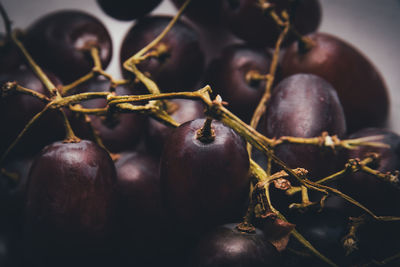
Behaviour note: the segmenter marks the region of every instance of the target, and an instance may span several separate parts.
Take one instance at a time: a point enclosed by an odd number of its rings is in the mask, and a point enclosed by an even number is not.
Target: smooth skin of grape
[[[184,230],[195,226],[199,230],[190,234],[199,234],[203,229],[208,228],[236,216],[240,216],[241,210],[248,196],[249,184],[248,170],[250,165],[244,140],[231,129],[216,121],[212,121],[212,128],[215,132],[215,140],[208,143],[204,143],[196,138],[197,132],[204,124],[205,119],[197,119],[180,125],[169,137],[165,145],[161,160],[160,170],[162,191],[169,218]]]
[[[323,131],[327,131],[331,135],[337,135],[340,137],[344,137],[346,130],[345,118],[342,107],[336,92],[332,86],[323,79],[315,75],[307,74],[298,74],[290,76],[283,80],[273,89],[273,93],[267,106],[265,121],[265,130],[266,136],[278,138],[282,136],[309,137],[316,137],[321,135]],[[320,147],[300,144],[282,144],[275,148],[275,154],[291,168],[306,168],[309,172],[309,178],[313,180],[324,177],[336,169],[337,155],[328,149],[324,152]]]
[[[169,101],[167,110],[170,116],[177,122],[181,124],[188,121],[204,117],[204,106],[198,101],[189,100],[183,99],[175,99]],[[165,143],[169,135],[173,132],[172,128],[165,125],[160,122],[150,118],[148,122],[146,138],[146,143],[149,148],[156,154],[161,154]]]
[[[3,154],[30,120],[45,107],[45,103],[31,96],[22,94],[15,94],[0,99],[0,124],[2,128],[0,132],[0,154]],[[46,145],[58,140],[62,140],[65,135],[61,114],[58,111],[52,110],[44,114],[19,142],[9,157],[14,157],[20,155],[33,155],[41,150]],[[19,85],[30,89],[49,97],[49,93],[36,75],[30,69],[22,68],[24,69],[15,70],[0,76],[0,86],[9,81],[16,81]],[[59,79],[53,74],[46,72],[52,82],[57,86],[62,85]]]
[[[145,127],[147,118],[141,114],[133,113],[127,113],[123,114],[116,112],[103,116],[89,115],[92,126],[97,132],[107,149],[114,153],[116,153],[127,150],[134,149],[140,141],[145,131]],[[108,92],[110,88],[110,81],[103,79],[97,78],[83,84],[78,88],[78,93],[89,92]],[[115,88],[116,95],[133,95],[141,93],[132,85],[120,85]],[[108,105],[105,99],[93,99],[88,101],[83,102],[82,106],[86,108],[104,108]],[[92,138],[93,136],[91,132],[86,125],[76,129],[77,134],[83,138]]]
[[[307,36],[316,44],[309,51],[301,51],[297,42],[293,44],[285,51],[282,61],[282,69],[284,77],[299,73],[310,73],[320,76],[333,85],[338,94],[344,110],[346,117],[348,131],[352,132],[364,127],[378,127],[384,125],[387,119],[389,112],[389,97],[387,88],[381,76],[378,71],[370,61],[360,52],[354,47],[337,37],[323,33],[316,33]]]
[[[107,152],[91,141],[83,140],[78,143],[57,142],[45,147],[35,160],[30,171],[26,204],[25,241],[26,241],[24,255],[30,264],[42,266],[68,266],[72,264],[76,266],[83,266],[89,262],[101,262],[101,258],[107,250],[109,236],[112,224],[112,214],[115,202],[116,171],[112,160]]]
[[[262,232],[257,229],[255,233],[245,233],[240,231],[235,228],[237,224],[229,224],[220,226],[202,238],[194,252],[190,267],[217,267],[221,266],[238,267],[274,267],[281,266],[281,261],[279,253],[274,246],[265,239]]]
[[[363,204],[377,214],[389,216],[400,216],[400,206],[397,204],[400,203],[400,190],[395,184],[391,184],[373,175],[362,172],[357,172],[346,176],[338,180],[338,186],[344,193],[348,194],[358,201]],[[370,167],[383,173],[396,171],[400,169],[400,136],[388,130],[376,128],[365,128],[354,133],[348,138],[357,138],[378,135],[382,135],[385,137],[379,141],[390,146],[390,148],[362,147],[347,151],[346,159],[363,159],[368,156],[368,153],[378,153],[380,157],[376,164]]]
[[[47,15],[34,22],[27,30],[24,40],[27,49],[31,54],[33,58],[40,66],[49,70],[59,76],[63,83],[68,83],[72,82],[91,71],[93,65],[93,60],[90,54],[90,48],[96,46],[99,50],[99,55],[103,68],[106,68],[111,59],[112,53],[112,40],[107,30],[101,21],[89,14],[82,11],[66,10],[62,10]]]

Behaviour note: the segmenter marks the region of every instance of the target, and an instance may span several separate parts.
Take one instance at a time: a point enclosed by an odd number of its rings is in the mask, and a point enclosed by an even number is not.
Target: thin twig
[[[290,27],[290,24],[288,20],[285,20],[285,25],[283,29],[280,34],[275,46],[275,48],[270,66],[269,75],[268,73],[269,78],[267,80],[265,90],[263,95],[257,106],[257,107],[252,117],[250,124],[252,128],[256,129],[260,120],[260,119],[265,112],[267,103],[270,98],[272,88],[275,78],[278,64],[280,48],[282,44],[284,39],[287,34]],[[248,151],[251,156],[251,145],[248,145]]]

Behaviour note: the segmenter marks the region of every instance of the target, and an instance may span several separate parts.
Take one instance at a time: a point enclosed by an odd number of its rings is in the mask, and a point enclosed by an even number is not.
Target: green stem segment
[[[66,136],[64,140],[65,143],[79,143],[81,140],[77,137],[76,136],[73,131],[69,121],[65,113],[62,109],[58,110],[60,111],[63,117],[66,134]]]
[[[14,42],[18,47],[28,62],[32,69],[45,86],[48,90],[52,96],[56,96],[58,98],[62,97],[61,96],[57,89],[40,67],[39,67],[33,59],[24,46],[19,40],[15,31],[13,34],[12,32],[12,38]]]
[[[196,134],[196,138],[203,143],[210,143],[214,141],[215,139],[215,132],[213,128],[212,127],[212,118],[208,117],[207,117],[202,128],[198,130]]]

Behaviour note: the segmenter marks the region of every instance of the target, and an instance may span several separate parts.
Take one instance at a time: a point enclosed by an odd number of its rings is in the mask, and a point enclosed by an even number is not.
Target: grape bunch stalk
[[[0,36],[0,111],[0,214],[0,239],[6,250],[0,253],[0,266],[200,266],[205,267],[228,266],[395,266],[400,263],[399,206],[400,136],[382,127],[388,117],[389,99],[385,83],[372,63],[354,47],[335,36],[317,32],[322,16],[319,0],[196,0],[171,0],[178,10],[174,17],[149,14],[161,1],[97,0],[98,4],[106,14],[116,19],[136,22],[125,35],[120,52],[122,79],[117,79],[105,70],[110,62],[113,50],[111,37],[100,20],[83,11],[62,10],[43,16],[23,31],[14,28],[1,2],[0,9],[5,26],[5,34]],[[209,30],[208,36],[229,35],[220,47],[206,36]]]

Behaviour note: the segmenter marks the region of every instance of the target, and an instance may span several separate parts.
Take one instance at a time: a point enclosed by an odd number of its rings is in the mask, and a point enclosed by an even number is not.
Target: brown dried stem
[[[123,63],[123,67],[127,70],[135,74],[136,78],[144,84],[151,94],[159,94],[160,91],[156,83],[149,78],[145,75],[138,69],[136,65],[140,63],[141,61],[146,59],[147,57],[143,57],[149,50],[153,48],[160,43],[160,42],[175,24],[191,0],[186,0],[177,13],[169,23],[165,29],[154,39],[147,45],[134,55],[128,59]],[[162,104],[156,103],[160,105]]]
[[[140,58],[145,54],[151,49],[155,47],[165,36],[169,31],[175,24],[191,0],[186,0],[177,13],[170,22],[164,30],[154,39],[147,45],[134,55],[128,59],[123,63],[124,68],[130,71],[132,66],[137,64],[140,63]]]
[[[389,148],[389,145],[377,141],[383,140],[384,136],[382,135],[378,135],[359,138],[351,139],[340,140],[336,135],[330,137],[327,132],[323,132],[320,136],[315,137],[307,138],[288,136],[283,136],[278,139],[271,139],[271,146],[274,147],[285,143],[314,145],[318,146],[329,147],[333,149],[339,148],[354,149],[358,148],[360,146],[368,146],[384,148]]]
[[[90,46],[90,53],[93,60],[94,65],[91,71],[85,75],[81,77],[75,81],[65,86],[63,86],[62,91],[62,95],[64,95],[68,94],[71,90],[82,84],[99,75],[101,75],[107,79],[111,82],[111,87],[116,87],[116,86],[129,83],[129,81],[127,80],[118,80],[114,79],[111,75],[104,71],[104,70],[102,66],[98,48],[96,46],[92,46],[91,48]]]
[[[46,96],[31,89],[26,88],[20,85],[16,82],[7,82],[5,83],[4,83],[1,89],[1,97],[5,97],[9,95],[14,95],[12,94],[19,93],[29,95],[34,97],[38,99],[47,104],[51,100]]]
[[[67,95],[71,90],[76,88],[78,86],[88,81],[94,77],[95,77],[95,73],[92,71],[89,72],[89,73],[85,75],[73,82],[67,85],[63,86],[62,91],[62,95]]]
[[[266,108],[266,104],[269,99],[271,95],[271,92],[275,77],[278,64],[280,48],[285,37],[290,27],[290,24],[287,18],[288,17],[284,17],[284,22],[283,20],[284,27],[280,34],[275,46],[274,54],[273,55],[268,76],[269,76],[266,83],[265,91],[255,111],[251,120],[250,126],[256,129],[258,124],[261,117],[265,112]],[[251,146],[248,147],[249,152],[251,152]]]
[[[12,26],[12,23],[2,3],[0,1],[0,14],[3,20],[5,27],[7,37],[11,37],[12,29],[11,24]]]
[[[261,184],[263,184],[265,189],[265,193],[269,207],[273,213],[274,212],[281,219],[287,222],[288,221],[279,211],[275,209],[271,203],[271,201],[269,191],[269,185],[271,181],[269,181],[269,178],[265,172],[258,164],[251,160],[251,166],[250,170],[253,177],[257,178]],[[326,263],[331,266],[337,266],[336,264],[322,254],[307,240],[296,230],[294,229],[291,233],[296,239],[308,249],[316,256]]]
[[[17,36],[17,32],[13,32],[12,35],[12,39],[13,41],[17,46],[23,54],[25,58],[28,62],[30,66],[37,76],[45,86],[49,92],[51,96],[56,96],[56,98],[60,98],[61,96],[54,84],[51,81],[43,71],[36,63],[25,48],[23,44],[19,40]]]

